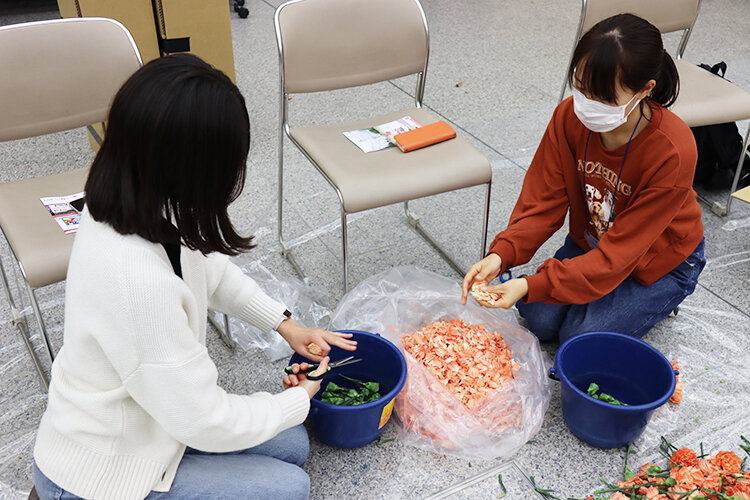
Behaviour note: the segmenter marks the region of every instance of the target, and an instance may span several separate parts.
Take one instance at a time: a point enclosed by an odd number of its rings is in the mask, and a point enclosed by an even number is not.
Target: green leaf
[[[379,392],[379,383],[375,382],[368,382],[364,384],[363,383],[364,389],[365,388],[370,391],[370,392],[375,393]]]
[[[627,404],[619,401],[610,395],[605,393],[596,394],[600,389],[597,384],[592,382],[589,386],[587,390],[587,394],[592,397],[601,401],[617,405],[628,406]]]
[[[662,472],[662,470],[659,466],[655,465],[651,465],[646,469],[647,475],[653,475],[658,474]]]
[[[348,405],[350,406],[362,404],[376,400],[381,397],[379,393],[370,391],[373,388],[379,388],[379,384],[375,382],[364,383],[357,380],[342,376],[344,378],[359,384],[360,390],[352,388],[346,388],[338,385],[333,382],[329,382],[321,396],[321,400],[327,403],[339,405]]]

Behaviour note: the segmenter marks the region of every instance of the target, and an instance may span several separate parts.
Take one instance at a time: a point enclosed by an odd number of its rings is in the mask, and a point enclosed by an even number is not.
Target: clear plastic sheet
[[[740,447],[740,434],[750,438],[750,414],[746,411],[750,406],[750,366],[748,360],[750,342],[747,336],[748,318],[741,314],[701,307],[689,299],[680,308],[680,312],[669,327],[678,333],[670,339],[658,334],[645,339],[660,350],[669,359],[677,359],[680,364],[680,376],[683,383],[683,402],[678,405],[669,402],[655,412],[644,433],[635,444],[637,461],[658,460],[658,444],[662,435],[677,446],[697,449],[702,442],[706,452],[713,454],[721,450],[733,451],[744,457]]]
[[[521,447],[540,429],[550,397],[544,360],[536,337],[519,325],[512,311],[484,309],[471,300],[462,307],[460,286],[455,281],[412,266],[395,268],[367,279],[343,297],[331,322],[331,329],[357,329],[380,333],[404,351],[400,340],[401,336],[415,331],[428,323],[443,319],[461,319],[472,324],[484,324],[487,329],[501,333],[511,350],[513,357],[520,365],[512,384],[506,384],[488,394],[470,411],[425,367],[408,353],[404,353],[407,361],[408,377],[405,387],[396,400],[396,423],[400,439],[405,443],[427,450],[468,458],[492,458],[509,456]]]
[[[732,231],[750,226],[750,217],[743,217],[743,218],[731,220],[728,221],[722,225],[722,229],[726,231]]]
[[[326,291],[321,287],[313,287],[298,279],[289,277],[281,278],[277,277],[266,268],[258,260],[241,266],[243,272],[255,280],[263,291],[272,298],[286,305],[297,322],[305,326],[323,328],[327,326],[331,315]],[[291,356],[293,352],[286,342],[276,332],[263,332],[247,323],[234,318],[230,318],[231,337],[245,350],[260,348],[268,358],[274,361],[282,358]]]
[[[41,391],[38,377],[18,328],[14,323],[13,315],[25,322],[31,333],[30,340],[39,359],[48,371],[48,359],[46,350],[35,320],[26,290],[17,267],[5,251],[2,256],[10,288],[16,303],[17,310],[12,312],[0,283],[0,295],[2,302],[0,321],[0,500],[18,500],[27,498],[31,487],[31,465],[33,458],[33,447],[39,420],[46,406],[47,394]],[[55,310],[61,313],[65,297],[50,288],[37,294],[40,308],[45,312]],[[58,342],[60,325],[47,317],[47,329],[54,342]]]
[[[0,348],[0,355],[3,363],[0,367],[0,428],[0,500],[25,499],[31,486],[31,465],[33,449],[39,419],[46,405],[47,395],[38,388],[37,376],[30,365],[29,356],[24,344],[17,340]],[[4,333],[18,334],[15,329],[8,329]],[[43,352],[36,351],[41,358]],[[25,492],[17,490],[25,488]]]

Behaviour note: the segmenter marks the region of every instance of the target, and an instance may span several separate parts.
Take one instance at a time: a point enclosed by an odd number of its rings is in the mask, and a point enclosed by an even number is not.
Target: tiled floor
[[[444,118],[493,162],[491,236],[504,227],[539,139],[556,104],[580,9],[579,0],[531,0],[524,2],[488,0],[422,0],[432,34],[425,105]],[[704,208],[707,264],[695,293],[685,301],[678,316],[663,321],[645,338],[672,359],[681,360],[686,399],[681,406],[660,408],[638,444],[634,462],[656,459],[658,438],[663,434],[679,445],[692,446],[703,440],[707,450],[736,449],[739,434],[750,431],[750,370],[748,366],[750,347],[750,206],[737,202],[730,216],[721,219]],[[540,486],[557,490],[559,496],[583,497],[598,487],[598,478],[619,479],[624,450],[598,450],[581,443],[567,431],[560,413],[559,389],[553,385],[551,402],[541,433],[512,457],[487,461],[469,461],[406,447],[397,441],[353,450],[330,449],[312,437],[312,452],[305,468],[312,477],[312,498],[494,498],[501,492],[496,474],[502,474],[509,499],[534,498],[528,478],[533,475]],[[244,263],[259,260],[280,277],[294,277],[293,268],[279,256],[276,238],[277,59],[272,18],[279,0],[248,0],[249,19],[231,18],[238,83],[247,100],[252,123],[252,143],[245,191],[230,211],[239,229],[256,234],[259,247],[240,259]],[[340,233],[335,195],[323,179],[288,143],[286,148],[285,233],[312,285],[320,286],[333,308],[342,299]],[[29,489],[34,432],[46,402],[16,330],[8,322],[8,303],[0,298],[0,498],[22,498]],[[351,285],[397,265],[413,264],[458,280],[457,276],[405,222],[401,208],[393,206],[352,217],[349,228]],[[687,61],[712,63],[725,59],[729,67],[727,77],[750,91],[750,4],[745,0],[705,0],[685,55]],[[319,123],[378,114],[385,108],[408,107],[412,101],[414,79],[406,79],[323,95],[295,96],[290,103],[293,123]],[[75,131],[0,145],[0,182],[87,165],[92,158],[84,131]],[[478,257],[482,196],[480,188],[416,201],[413,206],[464,267]],[[258,350],[231,352],[212,334],[208,347],[220,370],[222,383],[229,391],[280,390],[278,374],[284,361],[270,362]],[[0,24],[57,17],[53,1],[16,1],[0,13]],[[64,287],[56,284],[39,293],[55,347],[61,344]],[[560,231],[520,272],[529,272],[555,250],[565,234]],[[384,438],[396,437],[395,430],[388,425]],[[553,356],[555,345],[546,345],[543,350]],[[8,263],[8,251],[3,242],[2,257]],[[667,36],[667,44],[674,48],[675,36]]]

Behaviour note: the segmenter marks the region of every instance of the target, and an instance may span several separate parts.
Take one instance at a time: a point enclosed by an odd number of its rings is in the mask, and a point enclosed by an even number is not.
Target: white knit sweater
[[[286,307],[270,299],[256,284],[222,254],[206,255],[181,247],[181,264],[184,280],[175,275],[163,247],[135,235],[124,236],[84,213],[76,236],[67,273],[64,344],[53,364],[47,409],[41,420],[33,455],[40,470],[60,487],[86,499],[143,499],[151,490],[168,491],[186,446],[210,452],[227,452],[255,446],[304,421],[310,407],[306,390],[296,387],[274,395],[262,392],[246,395],[229,394],[217,385],[217,369],[205,350],[207,306],[240,318],[266,331],[273,330]]]

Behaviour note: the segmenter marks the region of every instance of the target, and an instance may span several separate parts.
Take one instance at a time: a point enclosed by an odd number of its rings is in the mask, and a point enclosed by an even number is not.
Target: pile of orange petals
[[[472,296],[478,301],[493,304],[500,300],[501,296],[498,294],[493,292],[489,292],[485,287],[476,285],[472,287],[471,292]]]
[[[722,451],[709,459],[699,459],[694,451],[688,448],[681,448],[674,452],[669,463],[669,475],[676,483],[668,487],[652,485],[664,481],[663,477],[655,477],[647,471],[655,464],[647,464],[640,468],[639,474],[627,481],[621,481],[616,484],[620,488],[629,488],[640,485],[652,484],[636,488],[632,495],[616,492],[609,496],[611,500],[628,500],[632,498],[664,500],[704,498],[708,500],[732,498],[750,500],[750,472],[741,472],[742,460],[733,452]],[[685,492],[693,492],[686,496]]]
[[[485,395],[501,386],[504,380],[513,378],[513,371],[520,368],[519,364],[513,360],[510,350],[500,333],[490,332],[482,325],[472,325],[458,319],[447,321],[437,321],[401,338],[404,348],[419,361],[469,409],[473,408]]]
[[[680,375],[677,375],[676,380],[676,385],[675,390],[673,394],[670,399],[670,402],[678,404],[681,403],[683,395],[683,383],[680,379]],[[674,370],[679,371],[679,366],[678,361],[674,360],[670,362]]]

